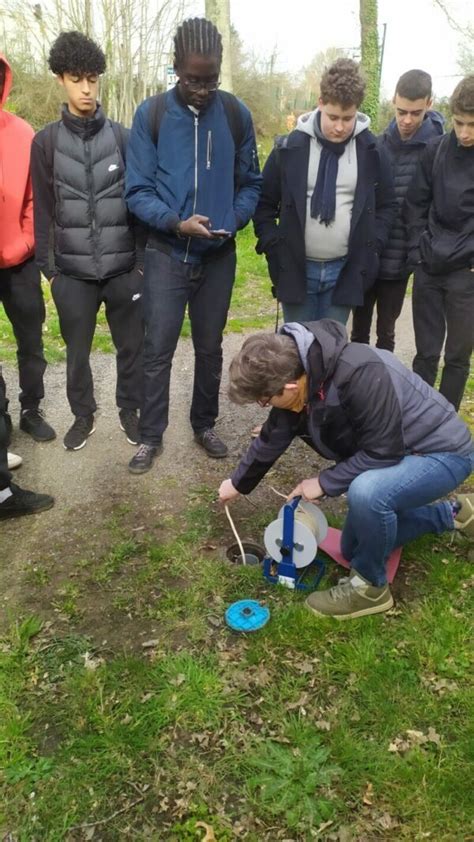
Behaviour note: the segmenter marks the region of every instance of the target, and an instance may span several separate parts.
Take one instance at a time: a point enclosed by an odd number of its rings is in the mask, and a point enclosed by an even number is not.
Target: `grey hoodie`
[[[311,217],[311,199],[316,183],[322,147],[317,138],[322,136],[316,120],[319,108],[299,117],[296,128],[311,137],[309,156],[307,187],[307,200],[305,234],[305,247],[307,259],[318,260],[330,260],[347,256],[352,210],[358,174],[356,145],[355,140],[356,136],[370,127],[370,118],[358,111],[353,134],[339,160],[336,187],[336,200],[335,221],[328,226]]]

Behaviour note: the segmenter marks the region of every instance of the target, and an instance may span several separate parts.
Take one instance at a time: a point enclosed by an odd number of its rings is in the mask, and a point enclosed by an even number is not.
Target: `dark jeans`
[[[374,285],[365,293],[363,305],[353,308],[353,315],[351,341],[366,344],[370,344],[371,325],[375,303],[377,307],[377,313],[376,332],[377,336],[376,347],[393,352],[395,347],[395,325],[402,309],[409,276],[401,280],[393,281],[377,279]]]
[[[46,368],[46,361],[43,354],[42,325],[45,319],[45,309],[39,272],[32,258],[15,267],[0,269],[0,297],[6,314],[11,323],[16,340],[20,390],[19,398],[22,409],[37,408],[44,395],[43,375]]]
[[[168,422],[170,374],[173,356],[177,345],[187,305],[191,324],[192,337],[195,354],[194,383],[190,414],[191,424],[195,433],[214,426],[219,410],[219,391],[222,369],[222,335],[225,327],[235,276],[236,258],[234,251],[199,265],[181,262],[158,250],[146,248],[145,264],[144,300],[145,330],[144,362],[145,396],[140,422],[142,442],[151,445],[159,444]]]
[[[7,452],[8,440],[8,433],[6,419],[6,403],[5,386],[0,367],[0,491],[10,486],[11,475],[8,470]]]
[[[442,275],[431,275],[419,266],[415,272],[413,295],[413,314],[416,348],[417,352],[413,362],[413,370],[431,386],[435,383],[441,353],[445,339],[444,364],[439,391],[458,410],[462,399],[467,378],[469,374],[470,360],[473,344],[474,310],[474,272],[465,269]]]
[[[113,277],[101,284],[79,280],[60,274],[52,280],[52,294],[58,313],[61,333],[67,348],[67,397],[74,416],[87,416],[95,412],[97,408],[93,392],[93,382],[89,359],[96,325],[97,312],[104,301],[106,317],[117,353],[116,358],[117,369],[116,402],[119,408],[136,409],[140,407],[143,395],[143,375],[142,362],[143,340],[143,321],[142,300],[143,278],[136,268],[128,273]]]

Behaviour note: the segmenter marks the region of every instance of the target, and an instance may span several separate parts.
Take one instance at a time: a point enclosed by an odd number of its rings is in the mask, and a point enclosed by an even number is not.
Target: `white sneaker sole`
[[[96,430],[95,425],[90,432],[88,434],[85,440],[79,445],[73,448],[71,447],[66,446],[63,441],[63,447],[68,451],[77,451],[81,449],[86,445],[88,437],[90,437]]]
[[[321,617],[328,617],[340,621],[359,618],[357,617],[367,616],[379,613],[383,613],[393,607],[394,603],[391,593],[386,602],[348,614],[341,615],[325,614],[315,609],[309,604],[307,600],[305,602],[306,607],[314,614]]]
[[[139,444],[139,440],[135,441],[131,440],[126,433],[126,431],[120,422],[120,428],[126,435],[127,442],[133,446],[137,446]]]
[[[21,466],[23,461],[21,457],[14,453],[8,452],[8,470],[12,470]]]

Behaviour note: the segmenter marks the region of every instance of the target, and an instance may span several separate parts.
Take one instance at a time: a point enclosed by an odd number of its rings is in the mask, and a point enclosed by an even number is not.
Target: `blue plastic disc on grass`
[[[235,631],[240,632],[252,632],[261,629],[268,621],[270,617],[270,612],[267,607],[254,600],[242,600],[231,604],[225,613],[225,619],[228,626]]]

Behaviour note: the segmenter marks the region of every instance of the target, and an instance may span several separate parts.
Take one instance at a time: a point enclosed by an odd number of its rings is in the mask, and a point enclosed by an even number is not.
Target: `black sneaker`
[[[128,442],[133,445],[137,445],[139,441],[139,420],[137,410],[123,408],[119,410],[120,428],[125,433]]]
[[[4,519],[23,516],[40,512],[50,509],[54,504],[54,497],[44,494],[39,494],[23,489],[13,483],[9,486],[12,494],[4,501],[0,505],[0,519]]]
[[[93,415],[87,416],[77,416],[73,424],[65,435],[63,442],[65,449],[70,450],[78,450],[85,446],[88,437],[95,432],[94,419]]]
[[[140,444],[134,456],[129,463],[128,468],[130,473],[135,474],[141,474],[150,470],[156,457],[161,454],[163,448],[161,444],[156,446],[145,444]]]
[[[31,436],[35,441],[44,442],[52,440],[56,438],[56,434],[53,428],[47,422],[42,411],[36,408],[21,410],[19,425],[20,429]]]
[[[227,447],[218,436],[213,428],[208,428],[199,432],[195,432],[194,437],[195,441],[206,450],[209,456],[213,458],[225,458],[228,454],[228,449]]]

